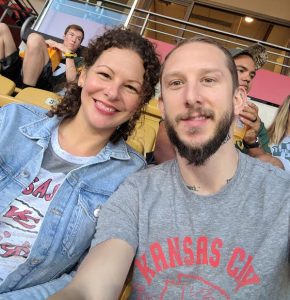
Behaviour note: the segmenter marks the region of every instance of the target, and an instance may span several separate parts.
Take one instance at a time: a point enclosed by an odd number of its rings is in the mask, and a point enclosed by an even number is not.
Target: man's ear
[[[234,111],[235,115],[239,115],[239,114],[242,110],[247,100],[247,93],[244,87],[238,87],[235,92],[234,95],[233,99],[234,103]]]
[[[78,79],[78,86],[82,88],[84,86],[84,82],[85,82],[87,70],[86,68],[82,68],[81,74],[80,75]]]
[[[165,116],[164,111],[164,104],[163,99],[161,93],[158,99],[158,107],[161,113],[162,119],[164,119],[164,114]]]

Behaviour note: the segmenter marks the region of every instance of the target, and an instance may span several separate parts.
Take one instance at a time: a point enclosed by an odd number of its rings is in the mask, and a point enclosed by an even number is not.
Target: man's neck
[[[188,188],[197,194],[202,195],[209,195],[214,194],[221,190],[221,188],[227,184],[232,178],[234,176],[237,169],[239,155],[236,149],[230,140],[226,143],[221,146],[216,153],[211,156],[202,166],[196,166],[192,164],[188,164],[188,161],[182,157],[177,152],[177,159],[180,170],[182,176],[184,181]]]

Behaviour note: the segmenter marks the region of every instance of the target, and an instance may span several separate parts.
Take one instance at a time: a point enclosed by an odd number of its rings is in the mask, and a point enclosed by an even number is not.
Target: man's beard
[[[234,118],[234,113],[233,108],[231,110],[224,113],[216,127],[213,138],[212,138],[203,144],[197,146],[185,144],[179,137],[171,121],[165,118],[165,125],[169,138],[171,142],[177,149],[181,157],[183,157],[187,160],[189,164],[193,164],[196,166],[200,166],[204,164],[206,160],[216,152],[223,143],[227,141],[227,136],[228,138],[230,128]],[[209,118],[214,119],[214,113],[210,110],[203,110],[200,108],[198,109],[192,110],[187,114],[189,118],[194,112],[200,112],[202,111],[205,116]],[[192,132],[194,135],[194,131],[198,132],[198,128],[194,129],[193,127]],[[178,121],[183,117],[177,117],[176,120]],[[183,118],[186,118],[185,115]]]

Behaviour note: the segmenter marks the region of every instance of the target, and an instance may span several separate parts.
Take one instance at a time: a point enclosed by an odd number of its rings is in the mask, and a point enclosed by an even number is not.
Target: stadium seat
[[[7,95],[1,95],[0,93],[0,107],[6,105],[6,104],[15,103],[23,103],[23,101],[18,100],[14,97]]]
[[[12,95],[14,91],[16,86],[14,82],[11,80],[1,75],[0,76],[0,94],[3,95]]]
[[[157,103],[158,103],[157,99],[152,99],[147,106],[144,112],[141,116],[137,123],[134,131],[128,138],[127,142],[130,146],[143,155],[146,156],[146,153],[151,152],[154,150],[157,133],[159,127],[159,123],[161,119],[161,115]]]
[[[61,100],[61,96],[58,95],[52,92],[40,89],[29,87],[22,89],[15,97],[15,99],[19,100],[22,102],[36,105],[46,109],[50,109],[51,106],[54,105],[58,104]]]

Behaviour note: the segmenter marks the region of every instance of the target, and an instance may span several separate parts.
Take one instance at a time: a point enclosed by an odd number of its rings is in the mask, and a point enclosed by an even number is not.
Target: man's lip
[[[208,118],[210,118],[205,115],[192,115],[194,116],[190,116],[183,118],[180,119],[184,121],[191,120],[203,120]]]
[[[211,118],[204,116],[197,116],[193,117],[181,118],[180,121],[187,127],[197,127],[204,126],[207,122],[207,120]]]

